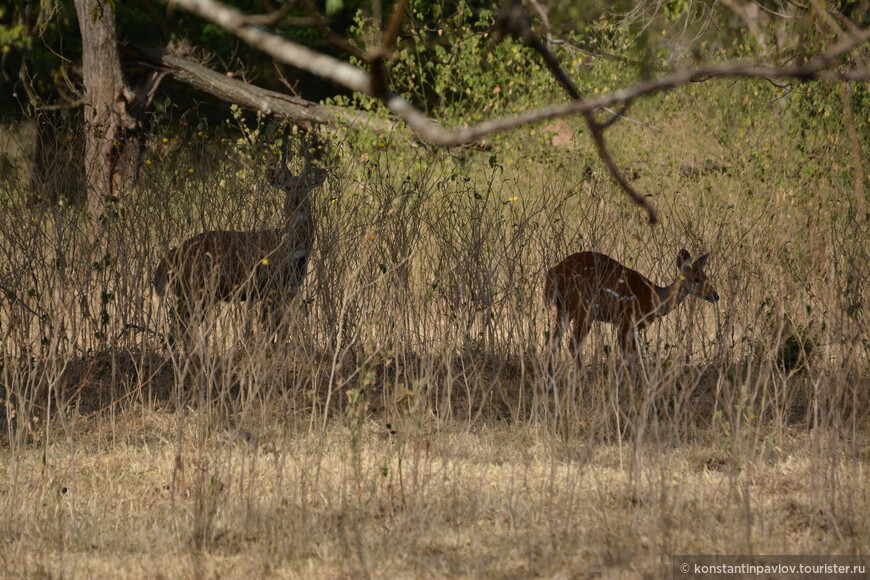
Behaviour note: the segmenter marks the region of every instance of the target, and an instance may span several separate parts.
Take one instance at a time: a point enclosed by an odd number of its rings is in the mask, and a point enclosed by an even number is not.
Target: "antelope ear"
[[[683,271],[688,265],[690,263],[691,257],[689,253],[686,249],[681,249],[678,254],[677,259],[677,266],[680,271]]]
[[[698,269],[703,270],[709,257],[709,254],[705,254],[697,259],[694,264],[694,267]]]

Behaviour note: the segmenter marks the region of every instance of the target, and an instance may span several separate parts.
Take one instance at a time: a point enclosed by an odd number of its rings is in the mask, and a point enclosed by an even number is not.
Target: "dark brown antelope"
[[[258,304],[264,327],[275,333],[283,317],[278,307],[284,300],[295,296],[303,282],[314,241],[315,224],[311,211],[311,193],[325,182],[328,173],[322,168],[313,168],[307,141],[303,143],[304,167],[300,175],[293,175],[287,166],[285,139],[280,167],[269,176],[269,183],[285,192],[285,199],[282,225],[274,229],[254,231],[206,231],[189,238],[168,252],[155,269],[154,285],[158,294],[163,296],[168,285],[176,300],[175,324],[186,339],[193,320],[201,321],[208,309],[221,301],[245,301]]]
[[[556,310],[556,320],[550,339],[549,375],[552,382],[554,360],[561,343],[561,338],[568,324],[573,320],[574,326],[569,348],[579,367],[582,344],[595,321],[617,325],[619,346],[624,356],[637,354],[636,331],[643,328],[656,319],[667,315],[689,295],[714,303],[719,300],[719,296],[703,270],[709,255],[702,256],[692,263],[689,252],[682,248],[678,254],[676,263],[680,276],[669,286],[659,287],[644,276],[603,254],[592,252],[584,252],[573,254],[548,271],[546,276],[545,295],[547,301]]]

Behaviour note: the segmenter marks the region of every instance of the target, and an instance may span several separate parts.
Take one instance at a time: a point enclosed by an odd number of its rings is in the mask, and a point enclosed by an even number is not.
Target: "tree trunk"
[[[139,123],[129,114],[130,92],[125,85],[121,67],[116,36],[115,16],[110,2],[103,0],[75,0],[83,46],[84,118],[85,126],[85,165],[87,196],[87,211],[92,220],[101,221],[107,217],[107,203],[119,197],[120,189],[134,177],[138,165],[139,143],[135,136]]]

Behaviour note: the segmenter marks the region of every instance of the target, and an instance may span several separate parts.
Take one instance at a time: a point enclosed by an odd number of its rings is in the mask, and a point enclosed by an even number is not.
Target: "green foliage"
[[[326,0],[326,15],[332,15],[342,10],[344,6],[343,0]]]
[[[667,0],[664,4],[663,8],[665,16],[669,20],[674,21],[691,10],[691,2],[688,0]]]
[[[32,42],[32,38],[27,32],[27,30],[23,24],[14,24],[11,26],[6,26],[0,25],[0,49],[5,53],[13,49],[29,49]]]
[[[390,87],[430,113],[451,123],[476,121],[506,112],[520,110],[543,100],[558,99],[557,88],[537,55],[512,39],[495,44],[490,33],[495,13],[486,9],[475,11],[464,1],[460,2],[448,14],[443,6],[419,0],[411,4],[407,34],[393,58],[390,67]],[[350,32],[357,40],[373,37],[372,24],[360,11]],[[372,110],[376,103],[364,97],[353,97],[340,103],[354,102],[364,110]]]
[[[860,146],[870,152],[870,92],[866,83],[846,86],[839,84],[815,82],[809,82],[798,84],[790,96],[789,107],[792,120],[789,133],[794,137],[797,145],[801,151],[809,153],[812,141],[808,138],[813,131],[821,131],[828,135],[844,131],[849,124],[861,141]],[[847,115],[852,118],[847,121]]]
[[[441,22],[424,21],[424,13],[418,9],[412,10],[414,24],[410,40],[397,55],[391,71],[393,87],[431,112],[436,112],[452,122],[472,122],[498,114],[525,108],[534,102],[556,98],[554,84],[535,53],[509,38],[498,44],[494,44],[489,33],[494,15],[488,11],[482,11],[476,15],[462,2],[453,15]]]

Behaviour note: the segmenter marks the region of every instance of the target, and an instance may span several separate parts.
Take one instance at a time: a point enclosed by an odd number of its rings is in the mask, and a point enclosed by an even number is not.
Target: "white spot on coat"
[[[603,288],[603,291],[618,300],[623,301],[628,301],[633,299],[634,297],[630,295],[626,296],[621,295],[613,290],[608,288]]]

